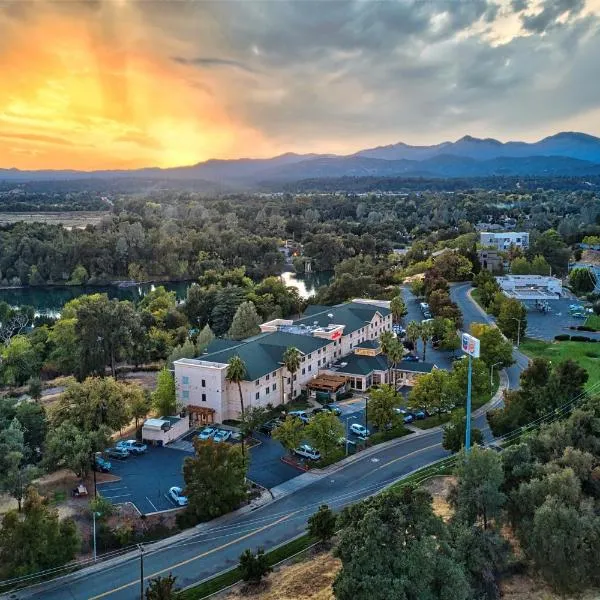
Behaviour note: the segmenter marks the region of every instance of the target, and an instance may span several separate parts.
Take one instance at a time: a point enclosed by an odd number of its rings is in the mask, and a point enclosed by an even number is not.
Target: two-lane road
[[[179,586],[186,586],[201,581],[237,564],[239,556],[244,549],[262,547],[270,549],[305,531],[307,519],[323,502],[336,509],[375,493],[404,475],[448,455],[441,445],[442,432],[437,429],[409,435],[394,445],[360,457],[331,474],[319,477],[308,474],[302,477],[315,480],[291,493],[252,512],[224,517],[216,523],[202,525],[184,539],[178,537],[147,546],[144,555],[144,572],[145,580],[172,572]],[[34,598],[46,600],[97,600],[104,598],[123,600],[139,597],[140,555],[134,552],[128,555],[45,584],[6,596],[17,599]],[[469,284],[460,284],[452,287],[452,296],[463,312],[466,329],[473,322],[489,322],[489,318],[468,298]],[[519,371],[527,365],[527,358],[516,352],[517,362],[509,371],[509,386],[518,385]],[[485,414],[475,418],[475,427],[486,428]]]

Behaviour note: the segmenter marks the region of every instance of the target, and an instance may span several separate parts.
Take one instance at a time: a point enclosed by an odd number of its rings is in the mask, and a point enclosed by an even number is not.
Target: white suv
[[[305,458],[312,460],[319,460],[321,457],[320,453],[317,450],[306,444],[304,444],[294,449],[294,454],[300,457]]]

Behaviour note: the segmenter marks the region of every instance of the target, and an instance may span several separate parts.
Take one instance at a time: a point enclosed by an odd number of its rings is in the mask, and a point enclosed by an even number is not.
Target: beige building
[[[288,347],[296,347],[301,353],[300,369],[294,374],[294,396],[298,395],[303,387],[321,372],[345,356],[354,354],[354,348],[368,341],[378,340],[382,332],[393,328],[389,302],[359,299],[336,306],[309,306],[303,317],[297,321],[278,319],[262,324],[260,335],[241,341],[217,340],[209,346],[207,353],[197,358],[176,360],[174,364],[178,401],[188,408],[193,419],[201,423],[209,423],[238,418],[241,410],[240,390],[245,407],[283,404],[291,399],[291,375],[283,365],[283,354]],[[246,363],[247,379],[238,386],[227,381],[226,377],[229,358],[238,355]]]

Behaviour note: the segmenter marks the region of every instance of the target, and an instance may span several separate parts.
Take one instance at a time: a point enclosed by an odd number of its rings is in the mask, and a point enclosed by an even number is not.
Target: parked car
[[[218,443],[223,442],[228,440],[231,438],[232,432],[228,430],[224,430],[220,429],[218,430],[217,430],[213,437],[213,442]]]
[[[326,412],[324,408],[322,407],[316,407],[318,408],[314,408],[311,412],[311,415],[316,415],[320,413]]]
[[[326,404],[328,405],[324,405],[323,409],[332,412],[335,416],[340,416],[342,413],[341,409],[336,406],[331,404]]]
[[[273,431],[282,423],[278,420],[271,420],[261,424],[258,428],[258,431],[270,437]]]
[[[209,439],[216,433],[217,429],[215,428],[210,427],[206,427],[198,434],[198,438],[201,440],[207,440]]]
[[[414,416],[411,414],[407,414],[403,416],[403,420],[404,424],[408,424],[413,422],[414,420]]]
[[[305,424],[309,424],[307,423],[311,420],[310,419],[308,415],[305,411],[301,410],[296,410],[298,411],[290,411],[287,416],[298,418]]]
[[[419,361],[419,357],[415,355],[411,354],[408,354],[402,358],[403,361],[408,362],[417,362]]]
[[[188,503],[188,498],[183,495],[183,491],[181,487],[174,486],[169,489],[168,494],[172,501],[179,506],[186,506]]]
[[[407,409],[401,408],[395,408],[394,410],[398,415],[402,416],[404,424],[413,422],[414,418],[414,417]]]
[[[422,420],[426,418],[428,416],[424,410],[417,410],[412,413],[415,419],[418,420]]]
[[[356,435],[360,437],[368,437],[370,434],[369,430],[364,426],[360,424],[356,423],[354,423],[350,425],[350,431],[351,431]]]
[[[112,466],[110,462],[102,457],[98,452],[95,456],[94,464],[93,466],[94,470],[107,473],[111,470]]]
[[[120,459],[124,459],[129,458],[130,452],[123,448],[114,447],[110,448],[106,448],[104,452],[108,457],[113,458]]]
[[[139,455],[145,453],[147,450],[147,446],[143,443],[136,440],[127,440],[123,441],[119,441],[114,447],[127,450],[131,454],[135,454]]]
[[[318,460],[322,457],[318,451],[307,444],[304,444],[293,450],[294,454],[300,457],[305,458],[312,460]]]

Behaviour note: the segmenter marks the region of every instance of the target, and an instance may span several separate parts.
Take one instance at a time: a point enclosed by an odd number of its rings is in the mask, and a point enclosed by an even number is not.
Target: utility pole
[[[144,550],[142,544],[138,544],[140,551],[140,600],[144,600]]]

